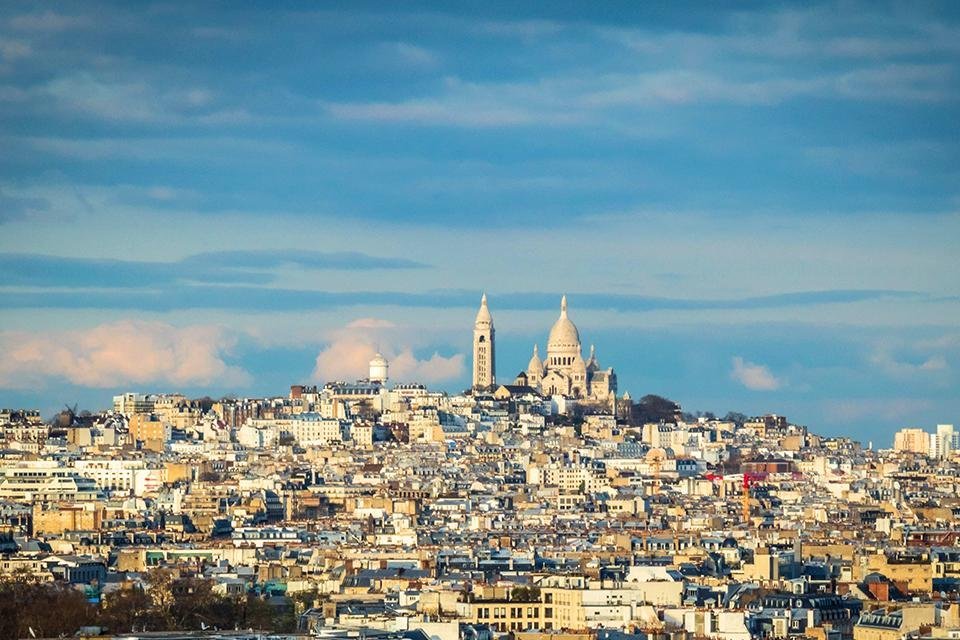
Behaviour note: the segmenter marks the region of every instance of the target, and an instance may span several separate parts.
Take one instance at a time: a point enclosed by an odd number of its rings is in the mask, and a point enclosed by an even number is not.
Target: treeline
[[[80,627],[100,627],[111,633],[128,633],[132,631],[197,630],[205,627],[228,630],[249,628],[283,633],[295,630],[297,617],[291,600],[286,607],[274,607],[254,593],[230,598],[213,591],[214,581],[195,577],[177,577],[173,572],[160,569],[149,573],[146,589],[133,585],[108,593],[101,604],[90,603],[83,591],[61,583],[45,582],[23,575],[0,580],[0,638],[15,638],[72,636]]]

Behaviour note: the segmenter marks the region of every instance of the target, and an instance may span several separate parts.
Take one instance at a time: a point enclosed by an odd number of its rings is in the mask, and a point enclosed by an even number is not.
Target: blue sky
[[[398,378],[418,379],[454,391],[469,384],[469,330],[481,290],[488,292],[498,332],[499,379],[509,379],[526,364],[534,341],[543,344],[564,292],[586,343],[595,342],[602,363],[618,370],[621,390],[668,395],[690,410],[780,412],[819,431],[886,443],[900,426],[960,422],[960,268],[960,15],[954,3],[645,3],[322,3],[77,3],[10,3],[0,26],[0,405],[29,405],[49,413],[65,401],[100,408],[119,390],[251,395],[282,393],[289,383],[361,375],[363,360],[378,346],[391,358]]]

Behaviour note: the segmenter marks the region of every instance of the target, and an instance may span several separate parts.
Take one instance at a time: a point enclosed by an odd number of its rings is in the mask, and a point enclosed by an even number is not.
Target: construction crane
[[[754,485],[758,480],[762,480],[766,474],[760,474],[745,472],[742,475],[741,514],[741,520],[743,524],[749,526],[750,516],[750,487]],[[726,476],[713,473],[707,473],[704,477],[712,482],[725,482]]]

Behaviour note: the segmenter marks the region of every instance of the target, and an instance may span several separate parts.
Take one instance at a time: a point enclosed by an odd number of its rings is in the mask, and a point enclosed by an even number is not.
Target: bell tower
[[[492,318],[488,306],[485,292],[481,299],[481,305],[476,317],[473,335],[473,369],[472,386],[474,390],[484,390],[495,386],[495,332]]]

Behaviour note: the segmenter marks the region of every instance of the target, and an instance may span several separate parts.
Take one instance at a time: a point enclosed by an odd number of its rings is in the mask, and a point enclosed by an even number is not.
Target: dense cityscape
[[[960,0],[269,0],[0,0],[0,640],[960,640]]]
[[[383,640],[593,640],[801,638],[871,640],[960,638],[960,433],[949,424],[901,430],[890,447],[819,434],[780,415],[691,415],[667,398],[619,393],[614,368],[601,369],[592,348],[587,360],[565,296],[541,361],[537,345],[527,369],[504,383],[497,377],[495,320],[484,294],[473,325],[473,387],[459,395],[435,391],[422,384],[391,384],[388,360],[378,353],[359,380],[291,386],[287,395],[265,398],[189,398],[177,393],[124,393],[106,410],[91,412],[68,407],[48,421],[31,409],[2,410],[0,461],[0,636],[7,638],[85,635],[115,637],[369,638]]]

